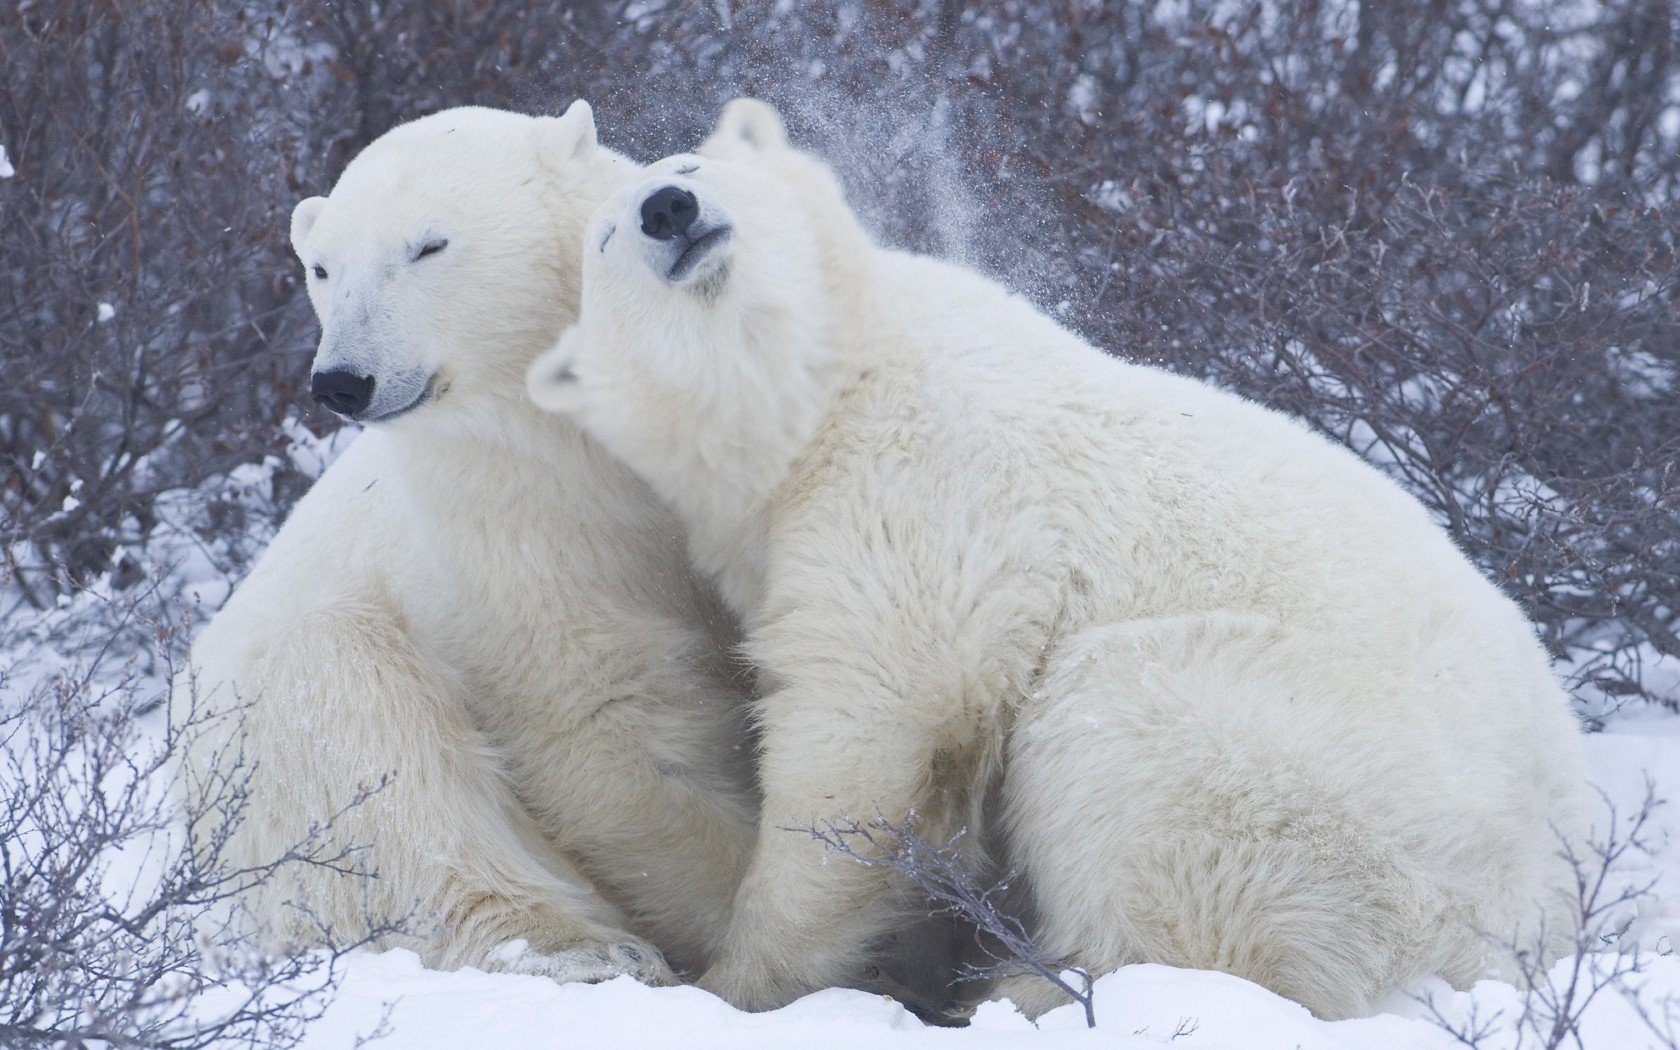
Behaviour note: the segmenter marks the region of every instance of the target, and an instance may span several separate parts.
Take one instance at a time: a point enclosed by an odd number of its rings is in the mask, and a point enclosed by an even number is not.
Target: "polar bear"
[[[1096,974],[1139,961],[1224,970],[1254,980],[1332,1019],[1361,1014],[1388,991],[1435,971],[1462,985],[1486,974],[1502,954],[1491,941],[1534,936],[1567,879],[1554,830],[1579,828],[1584,777],[1579,733],[1530,625],[1394,482],[1290,419],[1198,382],[1108,357],[968,268],[873,247],[823,165],[789,147],[773,110],[738,101],[699,154],[668,158],[602,208],[585,245],[581,318],[529,372],[533,399],[575,419],[651,482],[683,518],[694,556],[741,618],[760,682],[762,820],[759,841],[722,948],[701,985],[748,1009],[770,1008],[836,981],[905,899],[882,867],[830,862],[803,828],[837,818],[907,820],[933,843],[966,825],[1025,883],[1030,927],[1049,954]],[[1032,1014],[1057,1004],[1061,994],[1035,978],[1013,978],[1000,989]]]
[[[556,119],[474,108],[450,109],[393,129],[353,159],[330,194],[297,204],[290,231],[323,332],[311,382],[317,401],[368,427],[301,500],[256,566],[195,642],[190,666],[200,708],[244,709],[242,738],[229,717],[195,740],[184,777],[201,798],[236,764],[253,771],[243,820],[200,820],[199,842],[231,834],[228,858],[248,866],[272,862],[389,773],[390,785],[336,818],[318,848],[377,878],[347,877],[325,865],[286,865],[252,903],[265,934],[284,943],[360,939],[375,925],[409,915],[413,935],[384,942],[415,947],[429,965],[509,970],[591,981],[627,972],[649,982],[671,982],[670,968],[703,968],[719,940],[757,829],[744,680],[730,653],[732,621],[684,560],[678,524],[643,483],[564,420],[539,411],[523,396],[526,365],[576,315],[579,251],[588,214],[638,169],[598,144],[590,108],[580,101]]]

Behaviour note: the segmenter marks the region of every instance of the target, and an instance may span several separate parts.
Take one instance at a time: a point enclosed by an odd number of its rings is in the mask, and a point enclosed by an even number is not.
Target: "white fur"
[[[834,981],[894,918],[894,889],[879,867],[827,862],[807,835],[781,830],[841,816],[906,818],[935,843],[962,825],[977,829],[1002,866],[1022,872],[1033,929],[1052,954],[1097,973],[1137,960],[1232,971],[1336,1018],[1361,1013],[1389,989],[1435,971],[1462,985],[1487,973],[1499,955],[1481,935],[1532,934],[1565,880],[1552,827],[1578,828],[1583,777],[1578,732],[1530,626],[1396,484],[1288,418],[1199,383],[1104,356],[990,281],[955,265],[872,248],[821,165],[760,135],[742,136],[734,119],[695,157],[672,158],[602,209],[618,238],[586,241],[581,321],[530,372],[534,397],[573,416],[648,479],[688,525],[694,554],[741,616],[761,678],[761,837],[722,953],[701,984],[748,1008],[769,1008]],[[670,283],[623,230],[649,192],[678,178],[735,237],[694,281]],[[1033,978],[1004,987],[1032,1012],[1055,1005],[1060,993]]]
[[[323,331],[317,369],[349,362],[410,394],[431,383],[428,402],[363,434],[300,502],[264,557],[196,642],[192,668],[205,704],[249,707],[241,740],[233,718],[196,742],[186,781],[198,791],[240,753],[255,769],[248,814],[233,830],[231,858],[249,864],[271,860],[387,773],[393,782],[333,826],[332,843],[367,847],[353,858],[372,881],[299,866],[255,900],[257,918],[275,940],[304,942],[317,932],[289,903],[303,903],[341,939],[362,936],[367,921],[416,912],[416,946],[430,965],[469,965],[594,980],[626,971],[651,981],[672,979],[652,940],[677,966],[703,967],[722,932],[755,829],[750,762],[743,752],[745,689],[727,657],[729,619],[683,561],[678,525],[636,476],[592,446],[571,423],[540,412],[523,397],[526,365],[576,313],[578,255],[588,213],[636,169],[597,145],[589,109],[579,102],[561,119],[536,119],[482,109],[449,110],[392,130],[351,163],[329,198],[304,201],[294,214],[293,239],[306,270],[322,265],[329,277],[308,279]],[[447,237],[447,250],[416,260],[416,244]],[[196,830],[201,840],[224,830],[209,820]]]

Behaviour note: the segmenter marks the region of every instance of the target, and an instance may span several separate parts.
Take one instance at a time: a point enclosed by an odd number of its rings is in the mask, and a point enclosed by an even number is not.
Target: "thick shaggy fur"
[[[761,684],[763,829],[723,950],[701,984],[748,1008],[770,1008],[836,980],[892,918],[894,896],[881,869],[824,860],[808,836],[781,830],[837,817],[906,819],[935,842],[959,826],[982,827],[1001,864],[1025,874],[1036,935],[1059,958],[1098,973],[1139,960],[1231,971],[1334,1017],[1358,1015],[1388,990],[1435,971],[1462,985],[1487,973],[1499,957],[1484,936],[1532,935],[1566,878],[1553,828],[1577,829],[1584,781],[1577,729],[1530,626],[1396,484],[1292,420],[1200,383],[1107,357],[969,269],[872,247],[825,168],[788,147],[773,111],[737,102],[700,155],[672,158],[606,206],[586,244],[581,321],[530,372],[533,397],[576,420],[647,478],[685,519],[695,555],[743,620]],[[693,192],[703,229],[729,225],[731,238],[680,281],[637,225],[639,203],[667,184]],[[1003,989],[1034,1013],[1060,998],[1046,983],[1023,979]]]
[[[534,972],[565,979],[599,979],[627,971],[652,982],[672,979],[657,945],[677,967],[704,967],[720,937],[751,845],[756,821],[743,718],[747,693],[725,654],[734,637],[725,614],[683,561],[678,525],[643,483],[565,421],[537,410],[523,395],[526,365],[576,314],[579,251],[588,214],[636,168],[597,145],[589,108],[580,103],[560,119],[537,119],[481,109],[449,110],[392,130],[349,165],[331,196],[299,204],[292,233],[324,331],[316,368],[351,367],[375,375],[379,390],[432,391],[419,406],[364,433],[300,502],[262,559],[194,645],[193,674],[203,704],[247,708],[241,740],[233,718],[197,740],[184,779],[196,791],[240,758],[255,771],[246,818],[231,828],[201,824],[198,837],[232,833],[231,858],[250,865],[271,860],[388,773],[391,784],[331,827],[332,843],[367,847],[353,858],[374,880],[297,867],[252,901],[261,926],[283,944],[316,936],[299,903],[342,938],[360,937],[368,922],[414,913],[415,946],[429,964]],[[416,246],[441,240],[448,246],[418,258]]]

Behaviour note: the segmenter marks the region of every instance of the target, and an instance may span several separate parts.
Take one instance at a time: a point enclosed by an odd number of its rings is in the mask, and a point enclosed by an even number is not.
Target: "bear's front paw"
[[[490,953],[491,967],[501,971],[546,976],[562,983],[576,982],[595,983],[626,974],[649,986],[674,986],[678,981],[660,952],[647,942],[627,936],[611,940],[587,941],[555,951],[541,952],[532,950],[523,939],[503,944]]]

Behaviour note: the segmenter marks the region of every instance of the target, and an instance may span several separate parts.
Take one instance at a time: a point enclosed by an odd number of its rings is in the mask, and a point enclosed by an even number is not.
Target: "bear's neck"
[[[472,405],[438,405],[451,410],[431,420],[416,414],[412,427],[393,427],[392,437],[403,465],[404,484],[410,499],[443,513],[458,514],[464,507],[515,517],[533,496],[540,507],[556,498],[588,500],[604,509],[621,510],[625,492],[640,490],[645,501],[647,492],[628,470],[592,443],[572,421],[543,411],[523,397],[489,398]]]
[[[836,298],[833,314],[815,319],[806,303],[780,316],[759,306],[728,329],[722,341],[702,356],[712,373],[689,389],[691,412],[671,412],[656,445],[635,465],[677,512],[689,534],[690,553],[698,568],[715,581],[731,611],[750,626],[762,597],[766,559],[776,506],[787,498],[788,488],[799,484],[799,464],[828,427],[840,397],[872,365],[868,327],[855,319],[870,317],[866,307]]]

